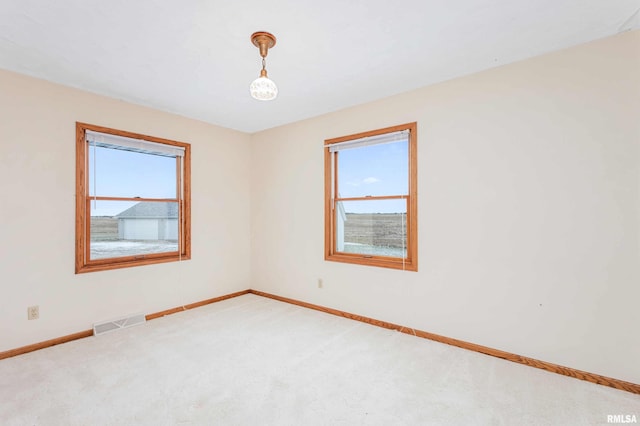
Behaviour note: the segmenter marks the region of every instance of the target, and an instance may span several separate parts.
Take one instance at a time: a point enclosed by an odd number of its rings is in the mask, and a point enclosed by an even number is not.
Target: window
[[[76,253],[75,272],[79,273],[190,259],[190,144],[184,143],[76,122]]]
[[[325,260],[417,271],[417,123],[412,123],[333,139],[325,140]]]

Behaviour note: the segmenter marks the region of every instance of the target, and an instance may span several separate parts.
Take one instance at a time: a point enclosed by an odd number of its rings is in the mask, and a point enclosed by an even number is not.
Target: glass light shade
[[[250,86],[250,92],[252,97],[258,100],[263,100],[263,101],[275,99],[277,97],[278,91],[276,84],[271,80],[267,77],[261,76],[253,81]]]

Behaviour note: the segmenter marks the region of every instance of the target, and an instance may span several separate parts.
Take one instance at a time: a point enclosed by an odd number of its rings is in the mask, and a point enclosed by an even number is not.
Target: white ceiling
[[[456,77],[604,37],[639,27],[640,0],[320,0],[224,0],[0,0],[0,68],[6,69],[242,131],[254,132],[381,98]],[[254,31],[270,31],[278,38],[267,58],[268,75],[278,84],[279,96],[275,101],[263,102],[251,99],[247,87],[259,74],[261,57],[249,39]]]

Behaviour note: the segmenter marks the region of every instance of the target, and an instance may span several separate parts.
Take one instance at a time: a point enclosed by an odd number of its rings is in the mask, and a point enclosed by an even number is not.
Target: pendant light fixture
[[[276,38],[271,33],[259,31],[261,32],[256,32],[251,35],[251,41],[255,46],[259,48],[262,59],[262,69],[258,78],[251,83],[250,88],[250,92],[252,97],[258,100],[266,101],[275,99],[277,97],[278,91],[276,84],[268,78],[265,66],[266,62],[265,59],[268,53],[268,49],[276,45]]]

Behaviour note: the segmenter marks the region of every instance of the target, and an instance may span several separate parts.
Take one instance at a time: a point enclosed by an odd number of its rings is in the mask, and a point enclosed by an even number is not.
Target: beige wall
[[[93,322],[138,312],[149,313],[249,288],[249,271],[246,265],[249,251],[249,168],[250,136],[196,121],[72,89],[0,70],[0,192],[2,198],[0,210],[0,351],[10,349],[91,328]],[[192,143],[192,259],[188,261],[76,275],[74,269],[75,121],[84,122]],[[28,321],[26,308],[31,305],[40,305],[40,320]]]
[[[640,30],[374,102],[255,134],[252,138],[251,183],[252,288],[396,323],[640,384],[640,117]],[[418,121],[419,149],[419,272],[415,273],[323,261],[323,139],[410,122]],[[317,279],[324,279],[324,288],[318,290]]]

